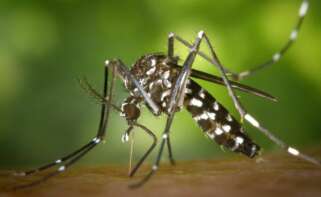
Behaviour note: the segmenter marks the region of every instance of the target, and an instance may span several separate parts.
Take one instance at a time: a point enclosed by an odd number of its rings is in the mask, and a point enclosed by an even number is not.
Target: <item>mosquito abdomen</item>
[[[244,154],[251,158],[258,154],[260,147],[256,144],[244,133],[241,125],[221,104],[217,102],[215,98],[194,81],[190,79],[187,84],[186,91],[186,96],[184,101],[184,105],[191,114],[193,118],[198,124],[206,134],[208,137],[214,140],[219,144],[234,152],[239,152]]]

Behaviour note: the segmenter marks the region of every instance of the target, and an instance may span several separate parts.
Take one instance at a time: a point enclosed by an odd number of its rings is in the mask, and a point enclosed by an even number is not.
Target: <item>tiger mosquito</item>
[[[168,49],[167,54],[155,53],[144,55],[135,62],[130,70],[120,59],[106,60],[104,70],[104,86],[102,95],[95,90],[86,79],[82,80],[82,86],[91,94],[101,101],[101,113],[97,134],[91,141],[75,151],[55,161],[29,171],[15,173],[16,176],[26,176],[58,166],[54,171],[49,173],[40,179],[28,184],[17,186],[16,189],[26,188],[40,183],[65,171],[105,139],[111,107],[127,120],[128,128],[122,137],[122,141],[128,141],[129,135],[135,128],[140,128],[152,138],[153,142],[147,150],[129,173],[130,177],[134,176],[141,165],[157,145],[157,137],[150,129],[143,125],[138,123],[141,105],[143,102],[155,117],[165,113],[167,117],[165,128],[163,132],[159,150],[155,161],[150,171],[144,178],[130,186],[134,188],[143,185],[153,176],[158,169],[165,146],[167,147],[171,164],[175,165],[170,140],[170,131],[175,114],[185,107],[206,135],[212,140],[233,152],[240,153],[250,158],[254,158],[260,152],[260,147],[246,134],[242,125],[245,120],[272,141],[291,155],[320,166],[320,161],[301,152],[297,149],[285,143],[266,128],[244,108],[233,90],[237,90],[270,100],[276,101],[276,98],[267,93],[252,87],[236,82],[252,75],[256,72],[278,62],[296,40],[309,6],[308,0],[303,0],[299,10],[299,18],[286,43],[281,50],[273,55],[271,59],[244,72],[236,73],[229,70],[221,63],[205,31],[200,31],[192,44],[176,34],[170,33],[168,37]],[[208,91],[204,89],[192,78],[197,78],[217,84],[226,86],[228,92],[241,118],[240,122],[229,113],[227,109],[216,100]],[[113,104],[113,90],[116,77],[120,78],[131,95],[125,99],[120,107]],[[192,68],[196,56],[202,57],[218,70],[221,76],[212,75]],[[178,57],[174,55],[174,41],[182,44],[188,48],[189,52],[182,65],[178,64]],[[199,50],[202,40],[210,50],[210,56]],[[107,79],[111,70],[111,80]],[[108,83],[111,83],[109,88]]]

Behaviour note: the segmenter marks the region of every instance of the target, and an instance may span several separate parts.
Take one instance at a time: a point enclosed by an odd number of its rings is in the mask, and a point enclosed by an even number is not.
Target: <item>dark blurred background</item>
[[[105,58],[120,58],[130,66],[137,58],[146,53],[162,51],[166,52],[168,33],[173,31],[191,41],[199,30],[205,30],[214,44],[221,61],[232,70],[241,71],[269,58],[285,43],[297,19],[300,0],[263,0],[259,1],[241,0],[226,1],[220,0],[208,0],[204,1],[192,0],[172,0],[154,1],[150,0],[96,1],[64,0],[43,1],[39,0],[22,1],[0,0],[0,166],[3,168],[36,166],[58,158],[74,150],[92,139],[98,127],[100,105],[82,90],[77,81],[77,77],[86,76],[97,89],[102,89],[103,69]],[[321,46],[320,1],[313,0],[308,14],[297,42],[279,63],[242,82],[266,91],[279,98],[279,102],[275,103],[240,93],[242,102],[253,115],[278,136],[287,142],[301,148],[320,147],[321,137],[321,61],[320,50]],[[232,156],[236,154],[222,151],[220,147],[205,137],[188,113],[184,110],[176,116],[172,130],[172,140],[175,159],[183,160],[209,159]],[[126,128],[126,122],[113,111],[105,144],[99,146],[82,160],[82,164],[116,164],[128,162],[129,144],[121,143],[121,136]],[[200,82],[236,116],[231,100],[227,95],[226,89],[206,82]],[[145,109],[140,121],[159,135],[164,127],[164,117],[156,118]],[[247,132],[266,152],[280,150],[272,143],[256,130],[246,125]],[[138,130],[135,134],[135,160],[145,151],[152,141]],[[216,71],[200,58],[195,64],[196,68],[212,73]],[[120,105],[122,100],[127,94],[124,88],[118,82],[116,104]],[[183,58],[187,51],[183,46],[177,44],[177,51]]]

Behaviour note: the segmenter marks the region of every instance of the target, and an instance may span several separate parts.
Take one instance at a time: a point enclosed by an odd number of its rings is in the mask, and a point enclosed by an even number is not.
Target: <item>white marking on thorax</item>
[[[154,84],[154,82],[151,82],[149,85],[149,90],[151,90],[153,88]]]
[[[171,89],[167,89],[169,90],[164,91],[161,96],[161,100],[162,102],[165,98],[166,97],[170,95],[171,93]]]
[[[162,75],[163,80],[164,79],[168,79],[170,75],[170,70],[165,71]]]
[[[155,67],[157,62],[156,59],[151,59],[151,66],[154,67]]]
[[[151,75],[156,71],[156,67],[153,67],[149,69],[146,73],[147,75]]]
[[[165,86],[165,87],[170,88],[172,87],[172,84],[169,80],[165,79],[164,78],[163,83]]]
[[[158,79],[155,83],[159,85],[163,84],[162,83],[162,79]]]

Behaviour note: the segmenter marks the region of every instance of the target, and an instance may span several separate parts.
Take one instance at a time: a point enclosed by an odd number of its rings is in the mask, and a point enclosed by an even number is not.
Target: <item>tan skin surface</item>
[[[128,188],[129,184],[142,177],[142,173],[148,170],[147,166],[143,167],[135,178],[130,179],[126,175],[128,171],[127,166],[76,167],[40,185],[27,189],[16,191],[5,192],[5,188],[30,181],[40,177],[40,175],[28,177],[14,177],[0,176],[0,196],[95,196],[128,196],[132,197],[149,196],[155,196],[172,197],[182,196],[186,197],[191,196],[280,196],[321,196],[321,168],[312,164],[297,159],[289,156],[284,153],[280,154],[265,154],[263,158],[259,158],[257,161],[238,156],[230,159],[218,160],[196,161],[178,161],[176,166],[171,166],[164,162],[157,174],[152,180],[142,187],[134,190]],[[320,150],[319,153],[312,152],[312,155],[320,155]],[[1,174],[5,174],[4,170]]]

